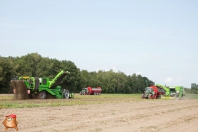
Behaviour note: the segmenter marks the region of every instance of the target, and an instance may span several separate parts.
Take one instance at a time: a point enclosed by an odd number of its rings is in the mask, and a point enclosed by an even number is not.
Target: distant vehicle
[[[13,87],[13,91],[16,99],[30,99],[28,98],[35,99],[39,99],[58,98],[74,98],[74,94],[69,92],[67,89],[61,88],[61,86],[58,86],[61,81],[66,75],[70,73],[71,72],[61,70],[55,77],[54,79],[50,81],[49,78],[43,77],[40,78],[36,77],[22,76],[21,78],[20,76],[18,80],[11,80],[11,86]]]
[[[80,95],[100,95],[102,91],[101,87],[93,88],[89,86],[90,87],[84,88],[83,87],[81,92],[80,90]]]
[[[185,97],[185,91],[183,86],[165,86],[160,84],[156,84],[157,87],[163,88],[166,92],[166,97],[172,97],[176,99],[178,98],[181,99],[184,95]]]
[[[181,99],[184,95],[185,97],[185,91],[183,86],[169,86],[170,91],[170,95],[171,97],[180,98]]]
[[[148,99],[160,99],[162,95],[165,95],[165,93],[164,89],[156,87],[156,86],[153,85],[149,87],[146,87],[144,92],[141,96],[142,100],[143,98]]]

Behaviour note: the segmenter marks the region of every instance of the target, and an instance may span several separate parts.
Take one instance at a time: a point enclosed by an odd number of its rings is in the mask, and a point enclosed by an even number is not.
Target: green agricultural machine
[[[169,88],[165,86],[160,84],[156,84],[157,87],[162,88],[165,90],[165,96],[168,97],[170,96],[170,89]]]
[[[169,86],[170,92],[170,96],[175,96],[173,97],[180,98],[181,99],[184,95],[185,97],[185,91],[183,86]]]
[[[185,91],[183,86],[171,86],[167,87],[163,85],[159,84],[156,84],[156,86],[164,89],[166,93],[166,97],[174,97],[175,99],[179,98],[180,100],[184,95],[185,97]]]
[[[58,85],[67,74],[69,74],[69,72],[68,71],[64,72],[63,70],[57,74],[54,79],[50,81],[49,78],[27,77],[29,76],[27,76],[19,77],[19,80],[13,80],[11,81],[11,85],[13,88],[15,99],[41,99],[58,98],[66,98],[66,99],[70,98],[74,98],[74,94],[69,92],[67,89],[61,88],[61,86],[58,86]]]

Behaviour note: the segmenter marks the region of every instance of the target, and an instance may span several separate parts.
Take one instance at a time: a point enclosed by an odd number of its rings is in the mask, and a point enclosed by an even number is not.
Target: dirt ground
[[[0,109],[0,120],[2,121],[6,118],[3,116],[13,113],[17,115],[18,127],[18,132],[198,132],[198,99],[186,99],[184,100],[150,100],[114,103],[86,105],[79,106],[45,107],[29,108],[7,109]],[[0,126],[0,131],[3,132],[4,130],[4,126],[2,123]],[[6,132],[12,132],[17,130],[10,128]]]

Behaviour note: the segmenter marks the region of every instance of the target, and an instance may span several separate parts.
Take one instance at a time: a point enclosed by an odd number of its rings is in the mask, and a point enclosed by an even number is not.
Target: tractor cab
[[[82,88],[82,92],[81,90],[80,95],[87,95],[88,93],[88,88]]]
[[[175,87],[169,87],[170,91],[170,96],[173,97],[176,95],[176,91]]]
[[[143,94],[144,98],[149,98],[149,96],[153,93],[153,89],[150,87],[146,87],[144,92],[144,96]]]

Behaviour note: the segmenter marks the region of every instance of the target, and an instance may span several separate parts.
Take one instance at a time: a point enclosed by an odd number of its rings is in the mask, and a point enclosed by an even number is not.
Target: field
[[[194,132],[198,132],[198,95],[187,95],[181,100],[177,100],[165,98],[161,99],[140,99],[140,94],[112,94],[90,95],[83,95],[75,94],[75,99],[53,99],[39,100],[35,99],[29,100],[13,100],[13,95],[0,94],[0,119],[2,122],[5,118],[5,116],[13,113],[17,115],[18,126],[19,132],[174,132],[187,132],[185,131]],[[4,131],[4,126],[2,123],[0,126],[0,131]],[[16,130],[12,128],[8,128],[7,132],[12,132]]]

